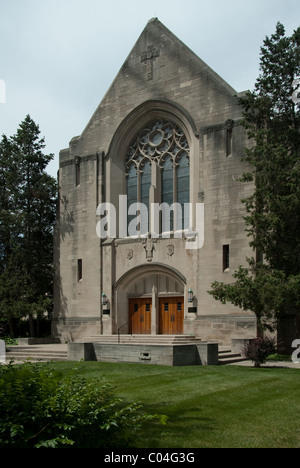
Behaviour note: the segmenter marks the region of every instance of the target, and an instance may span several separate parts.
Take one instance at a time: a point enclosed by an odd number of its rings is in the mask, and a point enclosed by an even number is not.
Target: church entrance
[[[163,298],[159,298],[159,334],[179,335],[183,333],[184,309],[184,297],[165,297]],[[135,334],[151,334],[151,327],[152,301],[150,298],[146,299],[142,298],[129,299],[129,311],[130,333]]]
[[[115,330],[123,334],[142,335],[184,335],[184,328],[185,310],[187,298],[185,279],[178,273],[161,265],[155,265],[153,264],[134,269],[123,277],[116,286],[115,302],[116,312],[116,321]]]
[[[162,334],[178,335],[183,334],[184,308],[184,301],[183,297],[167,297],[159,299],[159,333]]]
[[[130,334],[151,334],[151,321],[152,303],[152,299],[129,299],[129,310]]]

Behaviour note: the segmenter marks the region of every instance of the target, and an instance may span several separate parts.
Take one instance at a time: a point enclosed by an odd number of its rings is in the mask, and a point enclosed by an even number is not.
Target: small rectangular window
[[[77,266],[77,279],[78,281],[82,280],[82,274],[83,276],[82,267],[82,259],[78,259]]]
[[[230,267],[230,246],[228,245],[223,245],[223,272],[229,269]]]
[[[80,164],[76,164],[75,169],[76,186],[77,188],[80,184]]]
[[[146,306],[146,311],[149,312],[150,312],[150,303],[147,303]]]
[[[177,311],[182,311],[182,304],[183,303],[179,302],[177,304]]]
[[[170,304],[166,303],[164,305],[164,311],[168,311],[169,309],[169,305]]]
[[[226,132],[226,157],[228,157],[232,155],[232,148],[233,134],[233,130],[232,128],[228,128]]]

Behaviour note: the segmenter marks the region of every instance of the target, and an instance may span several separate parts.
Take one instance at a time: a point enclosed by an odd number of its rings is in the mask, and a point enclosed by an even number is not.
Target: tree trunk
[[[30,337],[35,337],[35,331],[34,322],[33,315],[31,314],[29,314],[29,325],[30,333]]]
[[[37,318],[37,322],[36,337],[41,337],[42,332],[41,334],[42,329],[41,331],[42,325],[41,320],[38,316]]]
[[[15,320],[16,319],[12,318],[10,320],[9,318],[9,323],[10,337],[12,338],[16,338],[16,331]]]

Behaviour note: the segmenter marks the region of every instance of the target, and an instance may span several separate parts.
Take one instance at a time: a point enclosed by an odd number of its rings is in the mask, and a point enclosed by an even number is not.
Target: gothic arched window
[[[138,133],[130,147],[126,162],[125,172],[127,179],[127,194],[128,208],[134,203],[144,203],[150,215],[150,201],[161,204],[170,206],[169,228],[165,224],[163,219],[161,223],[161,231],[172,230],[181,230],[188,226],[188,214],[184,209],[184,205],[190,202],[190,182],[189,149],[187,138],[181,128],[177,125],[168,121],[156,120],[151,122]],[[157,167],[160,169],[159,174],[160,182],[156,177],[156,191],[154,191],[154,199],[150,200],[150,191],[153,171],[157,171]],[[142,217],[140,229],[141,234],[147,234],[149,227],[149,218]]]
[[[178,162],[178,166],[176,172],[176,189],[177,193],[176,198],[177,203],[181,206],[181,219],[178,219],[178,224],[183,228],[188,226],[189,216],[189,212],[184,211],[184,205],[190,203],[190,192],[189,188],[190,178],[190,174],[189,159],[187,154],[183,154],[180,158]]]
[[[127,171],[127,205],[128,214],[129,212],[129,207],[137,203],[138,201],[138,181],[136,165],[133,163],[131,163]],[[128,216],[128,225],[133,220],[134,216],[129,214],[129,215]]]

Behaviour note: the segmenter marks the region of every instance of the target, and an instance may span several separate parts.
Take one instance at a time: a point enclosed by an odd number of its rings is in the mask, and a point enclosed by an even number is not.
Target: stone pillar
[[[73,343],[68,343],[68,360],[77,362],[78,361],[96,361],[96,358],[93,343],[77,343],[71,342]]]
[[[112,334],[116,333],[118,326],[117,321],[117,317],[115,305],[115,301],[113,295],[113,291],[112,287],[113,283],[113,249],[114,251],[113,239],[108,239],[102,243],[102,287],[103,291],[101,293],[105,293],[107,297],[108,303],[107,309],[104,312],[102,309],[102,324],[103,334]]]
[[[151,334],[154,335],[158,334],[158,286],[156,283],[156,278],[154,278],[154,280],[152,288],[152,303],[151,322]]]
[[[205,342],[197,344],[198,352],[200,360],[200,365],[208,366],[211,365],[218,365],[218,343],[206,343]]]
[[[245,339],[239,338],[241,339],[232,339],[231,342],[231,351],[234,353],[238,354],[243,355],[243,351],[246,346],[251,342],[252,342],[254,338],[252,339]]]

